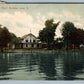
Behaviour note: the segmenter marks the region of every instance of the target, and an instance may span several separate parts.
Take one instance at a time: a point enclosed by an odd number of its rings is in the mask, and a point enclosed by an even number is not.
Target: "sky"
[[[47,19],[52,19],[52,18],[54,19],[54,23],[58,23],[56,22],[60,21],[60,23],[55,32],[56,34],[55,38],[62,37],[61,34],[62,25],[67,21],[73,22],[76,27],[79,28],[84,29],[84,14],[83,7],[84,9],[84,4],[0,4],[0,21],[1,19],[0,23],[2,26],[6,26],[10,32],[14,33],[17,37],[21,37],[25,35],[25,34],[29,34],[30,32],[36,36],[38,36],[39,31],[43,29],[45,26],[44,24]]]

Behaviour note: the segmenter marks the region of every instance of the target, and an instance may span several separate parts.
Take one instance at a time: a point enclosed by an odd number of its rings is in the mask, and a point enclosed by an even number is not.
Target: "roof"
[[[21,38],[23,39],[29,36],[32,36],[36,38],[36,36],[31,33],[25,35]]]

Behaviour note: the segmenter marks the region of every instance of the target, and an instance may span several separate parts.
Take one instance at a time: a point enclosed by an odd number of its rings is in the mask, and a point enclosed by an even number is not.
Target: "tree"
[[[76,29],[76,31],[75,32],[71,34],[71,38],[69,39],[71,39],[71,43],[78,47],[79,47],[79,46],[81,43],[84,44],[84,30],[80,29]]]
[[[6,45],[10,42],[11,38],[10,34],[7,28],[5,26],[4,28],[0,28],[0,46],[2,47],[6,47]]]
[[[0,25],[0,29],[2,27],[1,23]]]
[[[46,20],[45,23],[45,28],[42,29],[44,30],[40,30],[39,33],[39,38],[42,42],[46,42],[47,44],[47,48],[50,49],[51,47],[51,43],[53,43],[55,34],[55,30],[59,24],[61,22],[56,23],[52,23],[55,21],[52,19],[48,19],[50,20]]]
[[[11,37],[11,39],[9,43],[10,44],[14,44],[19,43],[19,37],[18,39],[14,33],[10,33]]]
[[[63,46],[63,38],[56,38],[58,39],[54,40],[53,44],[54,46],[53,45],[54,49],[61,49]]]
[[[70,38],[73,36],[71,36],[74,32],[75,34],[76,28],[72,22],[66,22],[63,24],[62,33],[64,40],[65,45],[67,49],[68,49],[68,48],[70,44]]]

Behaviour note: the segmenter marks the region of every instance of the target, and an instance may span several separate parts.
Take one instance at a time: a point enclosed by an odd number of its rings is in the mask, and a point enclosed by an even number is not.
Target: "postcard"
[[[50,83],[49,81],[51,81],[54,83],[62,84],[66,82],[67,81],[73,81],[77,84],[83,84],[84,76],[84,12],[83,10],[84,4],[78,4],[72,3],[74,4],[54,3],[17,3],[19,4],[13,3],[1,2],[0,7],[0,80],[3,80],[3,82],[8,81],[26,81],[24,82],[29,81],[29,83],[33,81],[37,83],[41,83],[43,84],[46,80],[45,84]],[[61,81],[60,83],[57,81]],[[79,81],[79,82],[75,82],[77,81]]]

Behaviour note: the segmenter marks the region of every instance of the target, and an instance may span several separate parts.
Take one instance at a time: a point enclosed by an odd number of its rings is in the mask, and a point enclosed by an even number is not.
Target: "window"
[[[28,47],[28,44],[26,44],[26,47]]]
[[[39,44],[37,44],[38,49],[39,48]]]
[[[25,41],[28,42],[28,40]]]
[[[33,44],[30,46],[34,47],[34,44]]]
[[[35,40],[32,41],[35,42]]]
[[[31,40],[30,41],[31,43]]]

